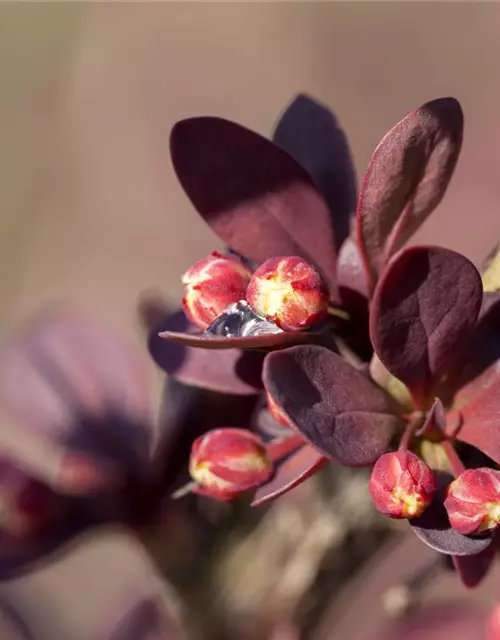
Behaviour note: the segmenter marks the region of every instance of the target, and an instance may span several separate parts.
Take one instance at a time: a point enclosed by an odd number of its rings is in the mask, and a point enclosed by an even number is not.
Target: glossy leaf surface
[[[235,123],[217,117],[198,117],[179,121],[171,132],[171,154],[174,167],[181,184],[197,210],[223,241],[236,252],[258,263],[276,255],[298,255],[318,266],[329,285],[334,299],[336,294],[335,271],[336,257],[333,224],[327,204],[319,193],[308,173],[287,153],[265,138]]]
[[[398,410],[397,404],[367,378],[338,356],[325,348],[309,345],[303,345],[269,354],[264,362],[263,377],[264,385],[279,407],[305,438],[323,454],[343,464],[350,466],[363,466],[373,463],[379,455],[385,451],[394,429],[400,426],[400,418],[390,413]]]
[[[461,148],[463,132],[463,115],[459,102],[453,98],[441,98],[427,103],[410,113],[386,134],[374,152],[362,184],[357,213],[357,233],[372,285],[374,285],[388,259],[403,245],[441,201],[453,173]]]

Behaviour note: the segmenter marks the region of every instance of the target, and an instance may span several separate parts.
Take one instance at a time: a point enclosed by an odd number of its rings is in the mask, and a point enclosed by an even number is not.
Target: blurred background
[[[332,107],[348,137],[359,178],[379,140],[406,112],[432,98],[451,95],[461,100],[466,120],[464,149],[448,195],[414,240],[456,248],[479,264],[500,237],[500,218],[497,213],[500,93],[497,70],[500,56],[500,5],[477,3],[312,3],[16,4],[0,4],[0,201],[1,337],[49,300],[68,297],[107,317],[140,345],[135,308],[139,294],[147,288],[156,288],[175,301],[181,293],[180,276],[191,263],[221,245],[200,220],[176,180],[169,160],[168,136],[174,122],[193,115],[216,115],[231,119],[268,136],[280,112],[301,91]],[[55,640],[102,637],[87,626],[104,594],[123,589],[133,601],[128,584],[153,571],[141,548],[123,532],[116,532],[116,542],[91,539],[53,565],[0,588],[5,597],[31,601],[32,627],[48,625],[37,637]],[[275,639],[297,640],[296,631],[286,623],[286,607],[279,613],[285,620]],[[105,558],[115,583],[103,587],[101,558]],[[57,616],[65,618],[64,631],[55,631],[50,625]],[[151,363],[150,373],[158,395],[160,376]],[[333,524],[326,522],[323,533],[330,542]],[[314,611],[314,604],[300,600],[306,611]],[[37,598],[43,598],[44,606],[33,606]],[[285,599],[293,608],[299,600]],[[61,584],[68,600],[61,599]]]

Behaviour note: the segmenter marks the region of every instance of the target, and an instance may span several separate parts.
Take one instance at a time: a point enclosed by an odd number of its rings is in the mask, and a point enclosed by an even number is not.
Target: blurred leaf
[[[235,123],[217,117],[199,117],[179,121],[171,132],[171,154],[174,167],[181,184],[197,210],[225,243],[235,251],[249,259],[260,263],[273,256],[285,255],[298,255],[318,266],[329,285],[332,297],[336,299],[336,256],[333,224],[328,208],[309,175],[291,156],[265,138]]]
[[[339,125],[335,114],[327,107],[305,94],[300,94],[292,101],[279,118],[272,140],[289,153],[309,172],[329,206],[335,231],[335,237],[338,249],[350,232],[351,218],[355,212],[357,199],[357,191],[356,178],[351,155],[346,135]]]
[[[0,354],[0,404],[8,419],[25,428],[20,434],[21,439],[26,435],[49,456],[43,462],[16,446],[21,464],[30,468],[34,475],[63,491],[76,492],[94,492],[109,485],[115,487],[119,476],[125,473],[135,475],[146,472],[153,435],[151,423],[146,369],[135,350],[112,329],[75,309],[60,307],[34,319],[5,344]]]

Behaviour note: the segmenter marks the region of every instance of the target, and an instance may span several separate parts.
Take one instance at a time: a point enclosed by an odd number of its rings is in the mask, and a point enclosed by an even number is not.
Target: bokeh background
[[[500,84],[498,80],[500,5],[477,3],[228,3],[0,4],[0,248],[1,296],[0,331],[3,337],[48,300],[69,297],[104,315],[139,343],[136,308],[139,293],[152,287],[175,299],[181,293],[179,275],[195,260],[221,245],[197,216],[177,182],[169,160],[168,135],[176,120],[195,115],[217,115],[232,119],[268,136],[279,114],[297,93],[304,92],[331,106],[347,134],[359,177],[380,137],[409,110],[432,98],[449,95],[459,98],[467,118],[463,153],[446,199],[420,231],[415,241],[434,242],[459,250],[479,264],[500,237],[500,217],[497,210],[498,174],[500,151]],[[119,534],[117,543],[89,542],[91,548],[77,549],[61,561],[1,591],[31,600],[42,598],[44,606],[30,608],[30,615],[48,625],[50,640],[92,637],[84,627],[92,615],[88,606],[73,608],[72,602],[94,602],[147,572],[148,561],[126,536]],[[116,584],[104,587],[95,568],[104,556]],[[65,575],[68,601],[50,600],[50,588],[56,589]],[[64,634],[49,627],[60,608],[65,621]],[[151,378],[158,383],[160,377],[151,364]]]

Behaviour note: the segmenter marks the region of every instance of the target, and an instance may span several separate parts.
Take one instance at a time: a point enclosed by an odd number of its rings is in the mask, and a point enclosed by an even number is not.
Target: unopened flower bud
[[[383,454],[375,463],[369,483],[369,489],[377,509],[386,515],[393,518],[412,518],[420,516],[428,506],[434,497],[437,487],[435,475],[425,462],[415,454],[407,450]]]
[[[197,262],[183,275],[182,281],[185,286],[185,294],[182,302],[185,313],[191,322],[203,330],[207,329],[220,314],[230,305],[244,299],[245,295],[252,273],[237,257],[229,255],[223,255],[213,251],[208,257]]]
[[[260,265],[253,275],[246,293],[246,299],[255,312],[261,316],[273,322],[285,331],[297,331],[307,329],[326,317],[329,299],[328,290],[316,269],[300,257],[290,256],[271,258]]]
[[[189,468],[191,477],[197,484],[195,491],[200,494],[207,495],[223,501],[231,500],[244,491],[257,487],[268,480],[273,472],[273,464],[267,453],[266,448],[262,441],[252,433],[244,429],[228,428],[220,428],[206,433],[195,441],[192,448]]]
[[[489,468],[467,469],[448,486],[444,503],[452,527],[460,533],[466,535],[484,532],[498,527],[500,523],[500,472]]]

